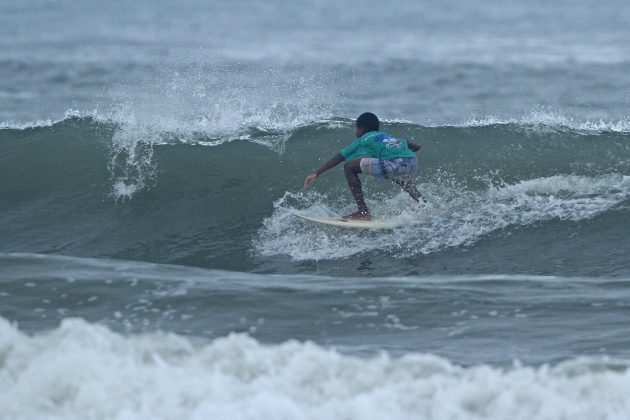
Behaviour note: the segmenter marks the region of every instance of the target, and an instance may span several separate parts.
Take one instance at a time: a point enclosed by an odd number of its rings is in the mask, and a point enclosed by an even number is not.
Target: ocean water
[[[310,2],[96,1],[39,0],[0,3],[0,419],[507,419],[630,419],[630,78],[630,5],[625,1],[480,1]],[[366,199],[373,212],[402,222],[402,227],[380,231],[342,230],[301,221],[292,212],[331,215],[353,211],[354,205],[340,167],[325,173],[309,190],[301,190],[303,178],[354,139],[353,119],[366,110],[381,116],[383,130],[421,144],[417,184],[428,203],[421,207],[391,183],[364,180]]]

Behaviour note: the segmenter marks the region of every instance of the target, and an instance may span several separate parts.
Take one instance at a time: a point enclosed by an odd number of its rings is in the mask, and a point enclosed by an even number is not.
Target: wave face
[[[368,201],[374,212],[405,220],[405,227],[384,232],[350,232],[320,227],[295,219],[291,213],[296,210],[318,214],[345,213],[354,207],[340,170],[326,172],[309,191],[300,190],[303,177],[352,140],[351,121],[331,118],[309,123],[302,119],[289,119],[273,125],[253,123],[216,132],[203,129],[203,123],[180,130],[156,129],[94,117],[76,116],[43,125],[1,128],[0,197],[0,251],[53,253],[82,256],[101,256],[242,270],[284,271],[323,270],[328,274],[352,273],[368,259],[374,266],[366,274],[457,272],[527,272],[533,274],[597,275],[605,258],[607,274],[628,273],[628,227],[630,187],[630,134],[626,123],[573,123],[569,121],[474,121],[458,126],[425,127],[403,122],[386,122],[384,130],[422,144],[418,185],[430,203],[422,209],[392,185],[367,180],[364,184]]]
[[[208,344],[172,334],[157,333],[123,337],[103,327],[77,319],[65,319],[57,329],[28,337],[0,317],[0,376],[3,384],[0,411],[9,418],[73,419],[78,418],[155,418],[310,419],[329,418],[368,419],[392,418],[461,419],[503,419],[507,418],[538,419],[559,418],[586,419],[622,419],[630,410],[630,364],[627,360],[573,359],[554,366],[529,367],[518,365],[505,369],[482,365],[462,367],[436,356],[414,353],[397,358],[384,355],[368,358],[349,356],[309,343],[290,341],[280,345],[264,345],[244,335],[231,335]]]

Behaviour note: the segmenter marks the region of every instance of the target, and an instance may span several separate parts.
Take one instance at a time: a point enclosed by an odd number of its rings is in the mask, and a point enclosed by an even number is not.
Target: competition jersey
[[[414,152],[408,148],[407,140],[399,139],[394,137],[389,134],[377,131],[373,131],[365,134],[351,143],[350,145],[343,149],[340,153],[347,162],[362,157],[368,157],[384,159],[415,157]]]

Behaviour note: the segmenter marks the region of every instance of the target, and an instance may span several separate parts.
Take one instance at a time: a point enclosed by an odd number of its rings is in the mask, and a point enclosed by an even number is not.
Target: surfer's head
[[[360,137],[366,133],[373,131],[378,131],[380,124],[378,118],[375,114],[368,112],[362,114],[357,118],[356,123],[356,133],[357,137]]]

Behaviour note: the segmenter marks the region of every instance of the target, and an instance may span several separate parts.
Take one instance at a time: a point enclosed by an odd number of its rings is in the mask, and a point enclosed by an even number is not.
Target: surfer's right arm
[[[314,172],[309,175],[305,178],[303,188],[306,188],[314,182],[317,177],[327,170],[332,168],[345,160],[345,159],[341,154],[337,154],[325,163],[318,169]]]

